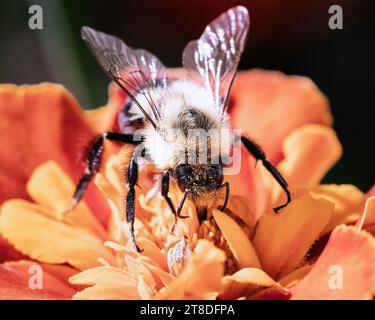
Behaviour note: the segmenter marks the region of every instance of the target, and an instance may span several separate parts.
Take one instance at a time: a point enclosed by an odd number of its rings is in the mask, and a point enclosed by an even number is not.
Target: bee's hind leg
[[[163,196],[167,203],[170,208],[170,209],[175,216],[175,217],[177,221],[177,215],[176,210],[169,196],[168,197],[169,190],[170,176],[170,172],[171,171],[167,170],[163,173],[161,183],[161,195]]]
[[[285,180],[275,167],[266,159],[266,155],[258,145],[247,138],[241,135],[241,140],[247,150],[254,156],[256,160],[261,160],[265,168],[269,171],[276,181],[277,181],[284,191],[287,197],[287,201],[283,204],[273,209],[277,213],[283,208],[287,206],[291,201],[291,195],[288,186],[287,182]]]
[[[87,156],[85,173],[84,173],[76,187],[73,197],[71,205],[65,210],[66,213],[74,209],[75,207],[83,197],[86,191],[89,184],[97,171],[98,171],[101,161],[102,154],[104,150],[104,139],[125,143],[129,143],[133,144],[140,143],[134,141],[132,134],[126,134],[114,132],[106,132],[99,135],[94,141],[91,146]]]

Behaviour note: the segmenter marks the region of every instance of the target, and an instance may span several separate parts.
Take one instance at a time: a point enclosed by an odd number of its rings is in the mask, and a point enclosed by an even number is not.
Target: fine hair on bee
[[[215,205],[220,194],[225,193],[225,197],[219,209],[224,211],[228,203],[230,192],[229,182],[225,180],[225,176],[238,173],[240,164],[239,143],[257,160],[261,161],[263,165],[284,190],[287,198],[285,203],[273,209],[276,213],[291,202],[291,195],[286,181],[273,165],[268,161],[262,149],[247,136],[241,135],[240,130],[231,127],[228,112],[228,97],[246,41],[250,21],[247,9],[241,6],[236,6],[223,13],[208,25],[199,39],[190,42],[184,50],[182,60],[184,77],[168,72],[160,60],[146,50],[131,48],[118,38],[83,26],[81,35],[99,64],[107,74],[126,94],[128,98],[117,114],[117,130],[106,132],[98,136],[88,152],[85,172],[78,183],[74,194],[71,209],[82,199],[88,185],[99,168],[105,140],[115,141],[136,146],[125,171],[127,188],[126,201],[126,218],[130,228],[131,241],[137,251],[141,251],[136,242],[134,228],[136,186],[138,181],[139,167],[149,160],[161,172],[160,191],[175,217],[175,224],[178,218],[186,218],[181,213],[185,201],[188,197],[196,205],[199,221],[206,220],[208,210]],[[175,182],[183,194],[176,208],[168,194],[171,180]]]

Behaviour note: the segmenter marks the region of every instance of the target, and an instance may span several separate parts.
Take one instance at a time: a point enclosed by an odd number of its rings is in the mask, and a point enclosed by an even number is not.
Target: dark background
[[[375,182],[375,134],[374,63],[375,55],[374,0],[250,0],[246,1],[200,0],[77,1],[69,0],[0,0],[0,82],[23,83],[36,83],[46,81],[62,83],[76,96],[84,107],[91,108],[104,104],[106,100],[108,79],[99,68],[80,38],[80,26],[85,25],[122,37],[130,46],[144,48],[154,53],[169,67],[180,67],[182,50],[189,41],[198,37],[208,22],[227,9],[238,4],[244,5],[249,9],[251,20],[250,34],[247,47],[240,64],[240,69],[260,68],[280,70],[288,74],[296,74],[309,76],[329,98],[335,121],[335,128],[344,148],[344,156],[327,177],[324,182],[349,183],[357,185],[365,192]],[[33,30],[28,29],[28,8],[33,4],[42,5],[44,16],[44,30]],[[328,8],[334,4],[342,5],[344,21],[344,30],[331,30],[328,26],[329,17]]]

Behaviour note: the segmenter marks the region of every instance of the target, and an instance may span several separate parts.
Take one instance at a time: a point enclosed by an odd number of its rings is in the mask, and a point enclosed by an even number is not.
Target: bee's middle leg
[[[135,218],[135,186],[138,180],[138,166],[135,155],[133,155],[129,164],[127,171],[127,176],[128,186],[129,190],[126,197],[126,219],[129,224],[130,228],[130,234],[132,243],[138,253],[142,252],[142,251],[137,244],[135,238],[134,222]]]
[[[126,134],[114,132],[106,132],[99,135],[95,140],[91,146],[87,156],[86,163],[86,168],[84,173],[76,187],[75,191],[73,195],[72,203],[66,211],[67,212],[73,209],[79,202],[83,197],[88,187],[88,186],[95,174],[98,170],[101,162],[101,158],[104,150],[104,140],[107,139],[111,141],[134,144],[139,143],[134,141],[132,134]]]

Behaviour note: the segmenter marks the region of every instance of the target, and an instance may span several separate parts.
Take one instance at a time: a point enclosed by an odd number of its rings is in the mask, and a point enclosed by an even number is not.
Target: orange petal
[[[248,238],[241,228],[234,220],[224,213],[218,210],[214,209],[212,213],[214,218],[229,246],[234,256],[237,261],[240,268],[254,267],[260,269],[261,267],[259,260],[255,251],[253,247]]]
[[[375,196],[375,183],[371,188],[366,194],[367,197],[370,197]]]
[[[295,195],[291,203],[278,214],[265,214],[260,218],[253,241],[254,247],[257,253],[264,271],[274,279],[278,279],[295,269],[302,261],[308,250],[313,243],[324,229],[329,221],[333,211],[334,207],[332,203],[322,198],[316,199],[307,194]]]
[[[102,258],[112,264],[114,263],[114,257],[110,250],[105,248],[101,239],[96,237],[84,229],[71,226],[67,224],[48,217],[48,210],[38,205],[32,204],[22,200],[9,200],[3,204],[1,208],[0,223],[0,231],[3,237],[9,241],[18,251],[40,261],[50,263],[68,263],[78,269],[84,269],[100,265],[97,259]]]
[[[85,111],[85,117],[88,122],[91,126],[91,127],[95,128],[97,132],[102,132],[111,131],[116,121],[116,117],[118,106],[114,104],[109,102],[107,105],[90,110]]]
[[[78,286],[69,284],[69,278],[78,273],[79,271],[67,265],[50,264],[44,263],[38,263],[42,268],[44,272],[48,272],[48,274],[59,280],[66,285],[71,287],[75,290],[78,290],[82,288],[82,286]],[[19,261],[11,261],[4,264],[6,266],[15,266],[27,264],[35,265],[35,262],[26,260],[21,260]]]
[[[358,221],[356,225],[359,231],[360,230],[361,230],[363,226],[367,229],[369,229],[373,230],[375,227],[375,196],[372,196],[367,199],[363,213],[361,217]]]
[[[86,118],[91,125],[91,126],[95,128],[97,132],[103,132],[114,129],[117,119],[116,120],[117,113],[123,105],[126,98],[126,94],[120,89],[118,85],[113,82],[111,82],[108,87],[108,101],[106,105],[102,107],[97,108],[93,110],[86,111]]]
[[[71,94],[63,86],[47,83],[42,84],[26,86],[6,85],[0,85],[0,111],[1,115],[0,126],[0,134],[4,137],[11,137],[11,139],[3,139],[1,146],[0,159],[0,165],[2,169],[0,173],[0,203],[7,199],[14,198],[20,198],[29,199],[25,187],[27,181],[30,175],[37,166],[48,160],[55,160],[76,182],[82,173],[82,167],[76,164],[83,150],[82,140],[89,141],[96,134],[84,117],[84,112]],[[86,199],[89,205],[102,222],[106,221],[108,209],[104,199],[93,185],[88,191]],[[18,165],[22,161],[22,166]]]
[[[144,263],[144,259],[140,259],[145,257],[140,256],[137,254],[136,258],[133,258],[133,257],[129,255],[125,255],[125,260],[127,268],[127,269],[132,275],[138,279],[141,276],[145,282],[150,288],[154,288],[156,283],[154,278],[150,270],[146,264]]]
[[[211,243],[206,240],[198,240],[195,251],[188,260],[185,268],[175,281],[171,283],[169,287],[165,291],[161,291],[154,296],[154,299],[172,299],[176,300],[189,299],[204,299],[221,289],[221,279],[223,275],[225,256],[224,252],[218,249]]]
[[[5,239],[0,235],[0,263],[8,261],[15,261],[23,259],[26,259],[27,257],[23,255],[19,252]]]
[[[222,282],[223,288],[222,292],[219,297],[221,299],[236,299],[242,296],[247,296],[251,295],[254,291],[262,287],[267,287],[276,286],[279,284],[270,277],[263,271],[259,269],[255,268],[245,268],[240,270],[232,275],[223,277]]]
[[[249,201],[247,197],[241,196],[235,194],[231,194],[228,203],[227,208],[237,216],[242,219],[248,228],[251,229],[255,226],[255,222],[253,216],[251,212]]]
[[[48,161],[35,169],[26,186],[28,192],[34,201],[50,209],[49,214],[56,219],[64,219],[67,223],[84,228],[105,240],[108,236],[104,228],[92,213],[84,201],[78,204],[75,209],[64,216],[63,211],[71,205],[72,198],[75,188],[75,186],[71,180],[57,163],[52,161]]]
[[[123,208],[123,202],[121,191],[117,190],[117,189],[114,185],[104,174],[100,173],[98,173],[95,177],[95,183],[105,196],[106,196],[107,200],[110,199],[117,207],[120,212],[124,211]]]
[[[239,72],[234,81],[230,98],[232,106],[230,110],[233,127],[242,129],[247,134],[260,144],[264,149],[272,163],[276,163],[282,159],[282,148],[283,140],[295,129],[305,124],[314,123],[326,125],[332,125],[332,118],[330,113],[327,99],[309,78],[297,76],[287,76],[279,72],[260,70],[251,70],[253,71]]]
[[[312,265],[306,265],[302,267],[297,269],[280,279],[278,283],[283,286],[287,288],[293,286],[306,276],[310,271],[312,267]]]
[[[110,285],[128,287],[130,285],[136,288],[137,284],[137,279],[128,272],[124,270],[117,268],[109,266],[103,266],[85,270],[71,277],[68,281],[72,284],[79,285],[95,285],[112,286]]]
[[[95,177],[95,184],[102,192],[106,197],[109,206],[111,211],[110,217],[108,221],[107,228],[108,237],[114,240],[119,243],[124,243],[124,238],[121,226],[124,220],[124,216],[125,210],[123,210],[122,199],[120,194],[110,182],[103,173],[97,173]]]
[[[175,277],[161,268],[150,263],[145,261],[144,263],[150,271],[154,277],[154,278],[157,277],[163,285],[164,286],[168,287],[175,279]]]
[[[274,286],[264,289],[249,297],[247,298],[250,300],[286,300],[290,299],[291,295],[291,294],[290,290],[285,288],[281,286]]]
[[[139,276],[139,278],[137,290],[142,300],[150,300],[154,294],[155,292],[144,280],[143,276]]]
[[[75,290],[65,281],[65,276],[68,274],[73,274],[75,271],[69,267],[61,266],[57,269],[45,264],[41,265],[32,261],[21,261],[16,263],[9,263],[0,265],[0,300],[9,299],[70,299],[75,294]],[[42,289],[32,289],[29,285],[29,281],[36,272],[29,268],[36,265],[40,266],[42,271]]]
[[[129,285],[125,286],[113,284],[114,285],[98,285],[91,287],[85,289],[75,294],[72,298],[79,300],[136,300],[141,299],[136,289],[134,291],[134,287]]]
[[[345,223],[350,223],[354,222],[359,215],[363,208],[363,204],[364,196],[363,192],[356,187],[352,185],[339,185],[331,184],[329,185],[320,185],[313,190],[311,194],[315,197],[322,197],[334,203],[335,208],[330,221],[323,232],[323,234],[327,233],[334,229],[337,225]]]
[[[258,219],[260,215],[264,213],[269,206],[269,202],[271,187],[266,182],[268,181],[264,179],[264,169],[261,164],[257,164],[256,160],[249,154],[243,146],[241,148],[241,168],[239,174],[226,176],[226,180],[230,183],[231,190],[231,194],[241,195],[247,198],[251,211],[254,222]]]
[[[152,241],[146,238],[138,238],[138,242],[143,251],[142,250],[142,255],[143,255],[149,258],[164,270],[166,271],[170,270],[168,268],[167,258],[166,254],[162,252],[156,244]]]
[[[48,272],[51,275],[60,280],[65,284],[69,285],[69,278],[78,273],[79,271],[67,265],[61,265],[51,264],[41,263],[40,265],[42,266],[43,270]],[[24,261],[22,261],[18,262],[11,262],[7,264],[21,263]],[[70,285],[71,287],[76,288],[80,288],[80,286]]]
[[[292,293],[292,299],[337,299],[341,300],[346,299],[372,299],[375,289],[375,242],[372,236],[363,231],[358,231],[355,227],[343,226],[339,226],[333,231],[326,247],[308,275],[304,279],[291,289]],[[342,287],[339,278],[342,274]]]
[[[124,174],[123,170],[124,164],[124,155],[125,157],[127,152],[121,152],[121,153],[114,155],[110,156],[106,162],[104,170],[104,173],[106,177],[111,183],[116,190],[120,193],[124,191]],[[129,150],[124,150],[127,151]]]

